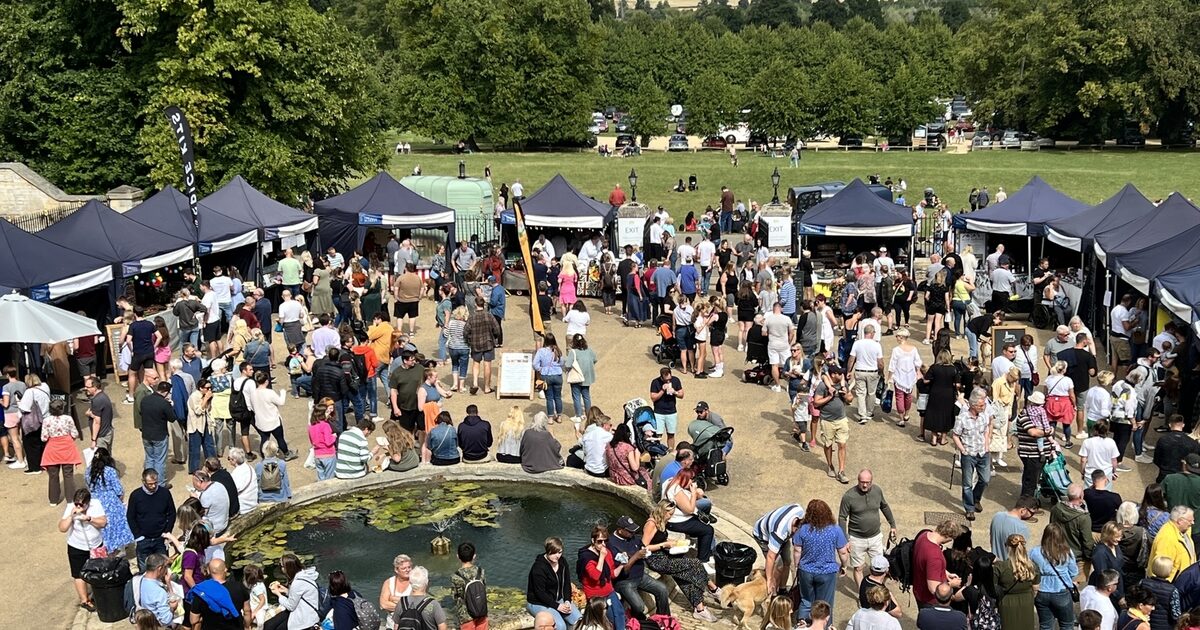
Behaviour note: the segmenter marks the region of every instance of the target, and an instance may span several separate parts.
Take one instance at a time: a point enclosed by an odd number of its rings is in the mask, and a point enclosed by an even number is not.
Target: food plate
[[[688,553],[691,549],[690,543],[682,545],[669,547],[669,555],[682,555]]]

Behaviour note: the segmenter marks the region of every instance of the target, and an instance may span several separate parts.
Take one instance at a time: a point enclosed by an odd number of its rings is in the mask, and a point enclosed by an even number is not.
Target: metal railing
[[[19,228],[28,232],[36,232],[46,228],[69,215],[79,208],[83,206],[85,202],[66,202],[53,209],[41,212],[4,217]]]

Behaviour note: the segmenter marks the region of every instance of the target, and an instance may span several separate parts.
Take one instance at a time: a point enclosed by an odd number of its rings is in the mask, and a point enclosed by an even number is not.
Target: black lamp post
[[[771,180],[774,190],[772,202],[774,204],[780,203],[778,192],[778,189],[781,177],[778,167],[776,166],[771,176]]]
[[[636,189],[638,178],[636,170],[631,168],[631,171],[628,177],[629,182],[631,190],[631,201],[635,203],[637,199],[636,194]]]
[[[460,160],[458,167],[458,179],[466,179],[466,174],[465,161]]]

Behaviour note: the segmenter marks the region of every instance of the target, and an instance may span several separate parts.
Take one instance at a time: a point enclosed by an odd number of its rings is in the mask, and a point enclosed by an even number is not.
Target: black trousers
[[[1036,497],[1043,464],[1041,458],[1025,458],[1020,458],[1022,465],[1021,486],[1020,497]]]
[[[1010,296],[1010,292],[998,291],[993,291],[990,305],[990,309],[993,311],[997,310],[1008,311]]]
[[[499,316],[493,315],[498,327],[499,332],[497,336],[496,345],[501,347],[503,344],[504,337],[503,330],[503,318]]]

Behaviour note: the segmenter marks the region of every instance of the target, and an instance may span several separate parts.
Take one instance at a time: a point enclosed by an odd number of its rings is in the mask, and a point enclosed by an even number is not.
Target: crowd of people
[[[371,254],[283,254],[279,305],[229,268],[180,290],[169,309],[178,322],[178,338],[139,305],[122,303],[124,395],[145,453],[139,487],[125,492],[112,453],[120,432],[103,380],[89,373],[83,386],[90,399],[83,431],[37,375],[6,368],[0,398],[8,434],[0,442],[9,467],[47,476],[50,505],[66,505],[60,522],[80,607],[95,607],[80,571],[90,556],[124,552],[137,559],[137,618],[143,627],[198,622],[205,628],[241,627],[235,620],[253,620],[267,628],[308,628],[328,617],[336,630],[359,627],[373,608],[395,627],[446,630],[447,612],[428,594],[429,572],[400,555],[377,603],[366,606],[346,575],[333,570],[324,579],[291,554],[279,564],[286,581],[265,585],[261,566],[233,578],[223,560],[230,518],[293,496],[290,469],[304,455],[319,482],[434,466],[498,462],[538,475],[569,467],[647,492],[656,507],[642,523],[627,516],[595,529],[575,559],[580,599],[560,539],[550,538],[530,569],[526,602],[538,628],[624,630],[628,621],[671,615],[665,576],[679,586],[695,619],[713,622],[715,541],[705,442],[728,424],[706,401],[684,402],[693,380],[724,377],[726,351],[746,353],[747,370],[786,398],[793,438],[804,453],[820,446],[827,475],[848,486],[836,512],[821,498],[772,509],[753,526],[766,561],[764,627],[828,627],[841,577],[853,578],[860,610],[846,621],[848,628],[894,628],[905,613],[897,590],[912,588],[918,628],[1046,628],[1159,629],[1200,625],[1200,577],[1191,522],[1200,504],[1200,435],[1179,396],[1181,373],[1195,365],[1188,329],[1170,323],[1153,339],[1144,303],[1122,295],[1112,307],[1108,369],[1097,360],[1097,339],[1072,312],[1047,261],[1039,261],[1030,282],[1061,323],[1041,349],[1031,333],[993,349],[992,330],[1008,320],[1015,279],[1002,245],[982,261],[944,241],[919,279],[882,248],[856,257],[840,247],[830,295],[818,294],[809,252],[795,269],[782,264],[754,233],[736,234],[726,218],[756,215],[724,188],[719,203],[678,235],[662,207],[649,220],[649,247],[613,251],[599,234],[560,254],[544,234],[533,243],[535,297],[542,319],[566,332],[539,334],[532,362],[544,411],[512,405],[503,418],[486,418],[477,404],[452,405],[452,398],[494,393],[493,364],[505,341],[504,259],[497,248],[479,256],[468,242],[437,250],[422,271],[414,243],[394,238]],[[872,470],[861,470],[851,486],[853,424],[914,422],[913,438],[935,448],[952,447],[966,525],[975,522],[994,475],[1020,470],[1020,495],[998,499],[1012,507],[991,517],[987,541],[957,520],[945,521],[899,545],[898,525]],[[591,403],[600,357],[589,345],[588,330],[602,310],[630,327],[651,323],[678,353],[640,393],[652,419],[642,426]],[[477,590],[487,587],[473,545],[463,543],[453,581],[458,626],[486,630]],[[1157,478],[1136,504],[1112,492],[1112,483],[1135,464],[1157,468]],[[282,408],[308,397],[308,444],[284,431]],[[415,344],[425,299],[433,301],[437,348]],[[550,429],[569,417],[577,444],[564,446]],[[974,294],[977,274],[987,274],[992,291],[980,309]],[[170,484],[182,476],[191,496],[176,506]],[[1038,536],[1028,528],[1041,517],[1050,521]],[[956,355],[951,342],[961,337],[968,351]],[[924,322],[913,321],[912,305],[923,306]],[[694,412],[680,428],[680,404]],[[86,487],[75,489],[75,471],[82,469]],[[718,445],[728,459],[732,441]]]

